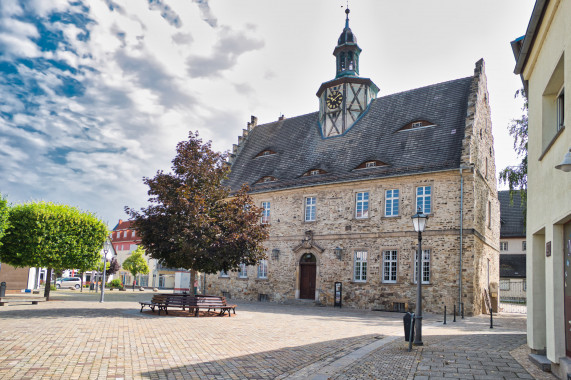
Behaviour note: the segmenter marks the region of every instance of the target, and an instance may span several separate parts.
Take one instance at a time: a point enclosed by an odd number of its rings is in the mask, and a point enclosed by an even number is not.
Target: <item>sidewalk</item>
[[[445,379],[535,379],[548,380],[557,379],[551,374],[540,371],[527,357],[529,350],[526,345],[525,324],[525,316],[506,314],[494,317],[494,328],[490,329],[489,316],[485,315],[449,322],[445,326],[440,321],[423,327],[423,340],[424,346],[418,347],[413,346],[413,352],[408,353],[408,344],[402,337],[357,360],[329,379],[408,379],[412,380]],[[315,379],[322,378],[316,375]]]
[[[438,321],[441,316],[425,315],[423,330],[424,347],[414,347],[411,353],[403,337],[403,314],[338,308],[237,301],[236,316],[194,318],[185,313],[167,316],[141,312],[137,301],[150,299],[152,292],[105,292],[105,303],[98,303],[99,295],[69,291],[53,292],[51,301],[35,305],[11,305],[0,308],[0,379],[62,378],[75,379],[350,379],[431,379],[444,378],[477,379],[554,378],[532,366],[527,359],[525,341],[525,315],[496,316],[494,329],[489,329],[488,316],[469,318],[445,325]]]

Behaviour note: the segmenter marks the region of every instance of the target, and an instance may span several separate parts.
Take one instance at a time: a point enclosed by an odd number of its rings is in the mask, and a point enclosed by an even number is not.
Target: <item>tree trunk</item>
[[[49,298],[51,286],[51,280],[52,268],[48,268],[47,271],[45,284],[44,297],[46,297],[46,300],[49,301]]]
[[[190,286],[189,293],[193,295],[195,295],[194,288],[194,284],[196,275],[196,271],[195,270],[191,270],[190,275]]]

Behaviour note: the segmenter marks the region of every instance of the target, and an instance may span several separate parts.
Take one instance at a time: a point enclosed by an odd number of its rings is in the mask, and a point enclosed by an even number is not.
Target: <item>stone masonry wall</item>
[[[316,301],[332,306],[334,282],[339,281],[343,283],[343,304],[350,307],[393,310],[393,303],[404,303],[410,310],[415,306],[416,288],[413,278],[417,236],[412,227],[411,215],[415,213],[415,188],[421,185],[431,185],[433,208],[423,238],[423,249],[431,249],[431,283],[423,286],[424,310],[440,313],[446,304],[450,311],[458,296],[460,174],[455,171],[381,179],[370,181],[283,191],[253,195],[255,202],[269,201],[271,206],[270,239],[265,243],[268,253],[268,279],[257,279],[257,267],[248,267],[248,278],[238,278],[238,272],[230,272],[228,278],[210,274],[207,279],[207,293],[216,294],[227,292],[234,298],[257,300],[260,294],[266,294],[271,301],[281,302],[299,297],[299,262],[303,254],[311,252],[317,258],[316,289]],[[464,300],[467,314],[479,314],[481,307],[474,299],[475,280],[481,273],[474,268],[474,257],[483,256],[474,246],[476,239],[470,231],[475,227],[465,221],[464,252]],[[382,283],[382,254],[383,250],[397,250],[397,284]],[[398,217],[384,217],[385,193],[386,189],[400,189],[400,208]],[[363,283],[355,282],[353,258],[356,250],[367,250],[367,281]],[[355,195],[357,191],[369,191],[369,219],[355,219]],[[307,196],[315,196],[317,200],[317,222],[304,222],[304,201]],[[304,239],[306,230],[313,230],[313,243],[324,250],[312,249],[294,250]],[[465,211],[472,213],[473,195],[465,194]],[[336,258],[335,247],[343,248],[342,260]],[[470,189],[473,180],[464,172],[464,180]],[[279,259],[271,256],[274,249],[279,249]]]

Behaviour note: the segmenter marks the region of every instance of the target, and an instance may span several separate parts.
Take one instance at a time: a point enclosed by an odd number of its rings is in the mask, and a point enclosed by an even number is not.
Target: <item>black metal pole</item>
[[[417,300],[415,317],[416,321],[416,331],[414,344],[418,346],[423,346],[422,337],[422,274],[422,249],[421,247],[422,235],[420,231],[418,233],[418,253],[417,268],[418,272],[417,279]]]
[[[490,306],[490,329],[493,329],[493,308],[494,307]]]
[[[443,323],[445,326],[446,322],[446,306],[444,306],[444,323]]]
[[[459,304],[461,305],[461,318],[464,319],[464,303]]]
[[[456,306],[454,303],[453,314],[453,322],[456,322]]]
[[[413,328],[415,321],[415,315],[413,312],[411,315],[411,320],[409,332],[409,346],[408,351],[409,353],[412,349],[413,337],[412,338],[413,332]]]

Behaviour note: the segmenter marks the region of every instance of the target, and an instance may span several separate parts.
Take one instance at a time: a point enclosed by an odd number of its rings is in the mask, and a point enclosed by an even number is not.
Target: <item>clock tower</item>
[[[347,7],[345,27],[332,54],[336,57],[336,76],[333,80],[322,83],[317,93],[320,102],[319,113],[319,123],[323,138],[333,137],[343,134],[352,127],[367,110],[372,99],[376,98],[379,88],[368,78],[359,78],[359,58],[361,50],[357,44],[356,38],[349,27],[349,10]]]

